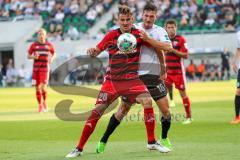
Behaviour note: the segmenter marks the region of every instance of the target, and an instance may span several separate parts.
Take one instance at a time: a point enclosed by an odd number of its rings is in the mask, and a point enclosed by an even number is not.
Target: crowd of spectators
[[[49,31],[49,38],[51,41],[58,40],[62,40],[66,38],[69,38],[73,40],[79,39],[82,33],[86,33],[89,28],[94,24],[97,18],[103,15],[106,11],[110,9],[113,0],[96,0],[98,1],[90,0],[0,0],[0,21],[15,20],[13,21],[28,19],[38,18],[41,16],[44,22],[43,27]]]
[[[26,84],[31,82],[31,73],[27,71],[24,65],[23,65],[18,69],[15,68],[12,59],[9,59],[7,64],[3,66],[4,65],[0,65],[0,87],[5,86],[9,87],[18,86],[26,86]]]
[[[237,27],[237,23],[240,23],[240,0],[151,0],[158,8],[158,17],[157,24],[163,26],[166,19],[172,18],[177,20],[179,26],[179,30],[192,30],[217,29],[215,30],[223,29],[229,31],[233,31]],[[149,2],[146,0],[120,0],[119,4],[126,4],[131,7],[134,12],[137,21],[141,21],[142,12],[144,5]],[[114,26],[116,23],[116,15],[113,15],[112,19],[108,24],[108,28]]]

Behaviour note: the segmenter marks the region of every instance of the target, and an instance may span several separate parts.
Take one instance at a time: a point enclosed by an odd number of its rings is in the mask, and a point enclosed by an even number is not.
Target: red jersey
[[[53,45],[48,42],[46,42],[43,44],[42,44],[38,42],[33,42],[28,51],[29,55],[39,55],[39,57],[38,59],[34,59],[33,70],[33,72],[39,71],[44,72],[48,72],[49,70],[49,62],[50,58],[54,55],[55,51]]]
[[[132,52],[128,53],[122,53],[117,46],[117,42],[118,38],[122,33],[120,29],[116,29],[111,31],[107,33],[100,43],[97,44],[97,48],[98,48],[102,51],[107,50],[109,54],[109,64],[105,78],[109,80],[119,81],[120,80],[127,80],[139,78],[138,77],[139,62],[140,56],[140,52],[141,46],[143,43],[142,39],[141,39],[139,34],[140,30],[133,28],[132,28],[130,33],[136,37],[137,41],[137,47]]]
[[[170,53],[165,54],[165,58],[167,69],[167,74],[183,74],[184,72],[183,58],[180,57],[175,54],[170,52]],[[172,39],[171,40],[173,48],[181,52],[187,53],[188,55],[188,50],[186,41],[184,37],[180,35],[177,35]]]

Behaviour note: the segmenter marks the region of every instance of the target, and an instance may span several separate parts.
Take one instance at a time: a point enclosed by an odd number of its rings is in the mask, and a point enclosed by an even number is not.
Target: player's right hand
[[[90,48],[87,50],[87,54],[92,57],[96,57],[98,54],[98,52],[96,48]]]

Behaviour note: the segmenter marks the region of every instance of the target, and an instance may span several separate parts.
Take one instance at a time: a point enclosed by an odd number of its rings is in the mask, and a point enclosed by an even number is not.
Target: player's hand
[[[149,37],[147,33],[145,31],[141,30],[140,33],[140,38],[144,41],[148,41]]]
[[[238,66],[234,63],[233,62],[232,67],[235,73],[237,73],[238,69]]]
[[[97,49],[98,48],[90,48],[87,50],[87,54],[92,57],[96,57],[99,53]]]
[[[163,81],[165,81],[167,76],[167,74],[165,73],[163,74],[161,74],[159,79]]]
[[[33,59],[37,60],[39,58],[39,54],[35,54],[33,57]]]

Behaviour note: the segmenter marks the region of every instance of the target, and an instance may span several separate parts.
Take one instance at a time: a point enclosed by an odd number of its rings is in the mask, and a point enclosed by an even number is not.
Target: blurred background
[[[136,22],[140,22],[142,9],[147,2],[146,0],[65,0],[0,0],[0,87],[23,86],[31,86],[32,61],[27,59],[27,51],[31,43],[37,39],[36,31],[41,27],[45,28],[48,32],[48,41],[52,42],[56,49],[57,57],[52,66],[52,71],[70,59],[72,61],[64,67],[61,72],[70,73],[63,83],[76,85],[87,84],[99,84],[102,82],[108,58],[107,53],[102,53],[100,57],[102,63],[96,64],[92,61],[87,64],[81,64],[82,60],[81,57],[86,55],[86,49],[95,45],[104,35],[108,30],[116,24],[116,15],[118,4],[126,4],[131,7],[135,14]],[[176,20],[178,24],[178,33],[184,35],[188,43],[190,57],[185,61],[186,73],[188,81],[213,81],[228,80],[235,76],[231,69],[230,60],[235,52],[237,43],[236,33],[240,25],[240,0],[152,0],[158,7],[158,18],[156,22],[157,25],[164,27],[164,23],[168,18],[172,18]],[[54,78],[58,78],[60,73],[55,72]],[[226,71],[230,64],[230,72]]]

